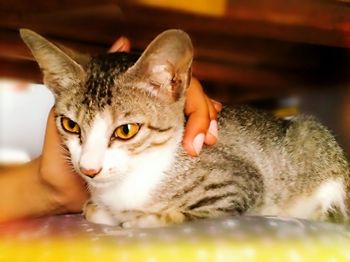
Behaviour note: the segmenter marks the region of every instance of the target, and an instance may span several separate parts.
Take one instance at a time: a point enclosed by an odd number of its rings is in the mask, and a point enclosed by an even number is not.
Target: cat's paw
[[[167,210],[167,211],[160,214],[160,217],[163,222],[163,223],[168,224],[178,224],[183,223],[186,219],[185,215],[182,212],[174,210]]]
[[[83,208],[83,212],[85,219],[86,219],[90,222],[98,224],[113,225],[117,225],[118,223],[110,213],[109,211],[104,208],[100,206],[99,206],[90,200],[88,200],[85,204]]]
[[[126,221],[122,223],[121,222],[121,227],[124,228],[147,228],[160,227],[165,225],[157,215],[143,215],[145,216],[135,217],[134,219]]]
[[[185,217],[184,214],[178,211],[166,211],[168,212],[164,212],[157,214],[149,214],[141,212],[137,213],[133,212],[132,213],[134,216],[128,220],[127,220],[120,224],[122,228],[147,228],[160,227],[169,225],[174,224],[179,224],[185,221]]]

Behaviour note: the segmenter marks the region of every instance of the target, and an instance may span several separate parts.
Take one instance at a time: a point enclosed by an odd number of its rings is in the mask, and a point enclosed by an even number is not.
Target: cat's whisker
[[[72,162],[72,161],[69,150],[63,145],[59,145],[59,149],[62,155],[63,159],[67,165],[71,170],[72,172],[76,172],[76,170],[73,163]]]

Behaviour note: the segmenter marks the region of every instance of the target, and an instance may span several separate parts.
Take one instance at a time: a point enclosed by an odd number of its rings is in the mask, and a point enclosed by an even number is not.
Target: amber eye
[[[70,119],[66,117],[62,117],[61,120],[62,128],[66,131],[70,133],[79,134],[80,132],[80,128],[78,124]]]
[[[123,140],[127,140],[133,138],[138,132],[140,128],[140,125],[138,124],[126,124],[118,127],[116,129],[114,133],[114,137]]]

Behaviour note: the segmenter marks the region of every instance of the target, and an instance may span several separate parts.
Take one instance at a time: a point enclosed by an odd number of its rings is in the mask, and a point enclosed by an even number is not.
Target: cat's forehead
[[[89,107],[93,107],[96,109],[100,109],[105,107],[106,105],[111,106],[113,99],[113,94],[118,87],[116,84],[116,79],[122,74],[131,66],[135,63],[138,57],[137,55],[120,52],[118,53],[113,53],[100,55],[92,58],[90,62],[87,66],[86,73],[86,80],[82,89],[82,99],[81,104]]]

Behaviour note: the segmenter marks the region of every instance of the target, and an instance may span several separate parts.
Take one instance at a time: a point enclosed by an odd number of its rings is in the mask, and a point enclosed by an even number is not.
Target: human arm
[[[88,196],[86,188],[81,178],[77,176],[67,162],[55,124],[53,110],[51,110],[48,119],[44,145],[42,155],[38,158],[28,163],[22,165],[4,169],[0,174],[0,222],[29,217],[35,217],[56,214],[80,212],[82,207]]]

